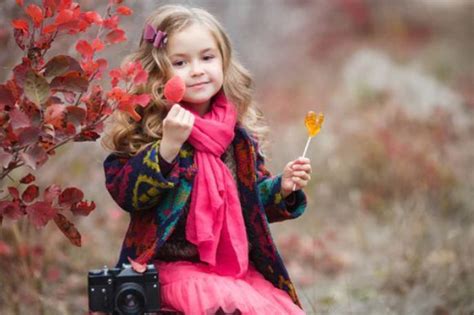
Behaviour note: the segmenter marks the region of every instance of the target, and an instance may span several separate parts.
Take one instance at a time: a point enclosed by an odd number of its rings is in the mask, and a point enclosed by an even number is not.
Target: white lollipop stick
[[[304,158],[306,154],[307,150],[309,146],[310,140],[311,142],[312,137],[308,137],[308,139],[302,156]],[[296,185],[295,183],[292,189],[292,191],[295,191],[296,187]]]

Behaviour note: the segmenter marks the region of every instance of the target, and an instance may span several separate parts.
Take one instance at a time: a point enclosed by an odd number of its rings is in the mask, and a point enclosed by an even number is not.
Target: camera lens
[[[146,301],[145,300],[145,293],[142,287],[135,283],[125,283],[119,287],[116,296],[115,303],[117,311],[121,314],[126,315],[136,315],[143,314]]]

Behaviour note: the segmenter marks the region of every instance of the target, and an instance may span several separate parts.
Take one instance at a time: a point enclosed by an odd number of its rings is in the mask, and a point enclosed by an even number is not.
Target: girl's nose
[[[203,68],[200,62],[193,62],[191,66],[191,76],[198,76],[204,73]]]

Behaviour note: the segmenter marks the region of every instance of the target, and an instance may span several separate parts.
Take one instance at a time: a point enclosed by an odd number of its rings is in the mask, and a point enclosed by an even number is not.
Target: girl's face
[[[202,115],[209,110],[210,100],[221,88],[223,84],[223,75],[222,58],[215,39],[209,29],[199,23],[195,23],[179,32],[173,34],[168,38],[167,49],[167,53],[172,65],[173,75],[177,75],[182,78],[186,86],[186,90],[183,101],[191,106]]]

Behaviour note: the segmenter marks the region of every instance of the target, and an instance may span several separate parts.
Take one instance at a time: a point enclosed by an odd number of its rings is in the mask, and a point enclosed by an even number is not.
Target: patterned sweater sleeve
[[[104,162],[104,167],[106,182],[106,187],[112,197],[122,209],[128,212],[133,212],[152,208],[158,204],[163,193],[172,189],[179,183],[179,169],[178,162],[179,156],[171,164],[161,161],[159,153],[160,140],[158,140],[140,153],[131,157],[122,157],[113,153],[108,156]],[[166,165],[165,175],[161,169],[162,165]]]
[[[306,196],[302,189],[291,193],[285,199],[281,193],[281,184],[282,176],[281,174],[274,176],[266,169],[264,158],[258,149],[258,144],[255,142],[257,177],[257,183],[259,195],[265,209],[265,210],[269,223],[277,222],[289,219],[293,219],[301,215],[305,210],[307,203]]]

